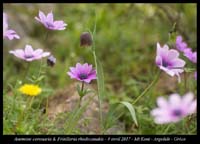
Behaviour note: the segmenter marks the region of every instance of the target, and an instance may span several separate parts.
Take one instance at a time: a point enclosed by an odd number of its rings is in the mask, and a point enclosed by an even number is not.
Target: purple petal
[[[168,58],[169,60],[177,58],[179,55],[178,51],[177,51],[173,49],[172,49],[168,51]]]
[[[82,65],[82,69],[81,72],[85,74],[89,74],[90,72],[89,67],[88,69],[88,64],[86,63]]]
[[[176,43],[178,43],[182,42],[182,36],[178,35],[180,36],[177,36],[176,41]]]
[[[88,79],[97,79],[96,74],[96,70],[93,70],[90,74],[89,72]]]
[[[24,52],[26,57],[27,56],[33,55],[33,51],[34,53],[32,46],[30,45],[26,45],[25,48]]]
[[[34,51],[33,54],[35,56],[41,55],[43,51],[42,49],[38,49]]]
[[[83,79],[84,82],[89,83],[90,83],[91,79]]]
[[[50,52],[44,52],[43,54],[42,52],[42,57],[45,57],[50,55]]]
[[[177,66],[177,68],[184,67],[185,63],[185,61],[181,59],[177,58],[178,59],[175,59],[172,61],[171,62],[172,67],[176,68]]]
[[[71,74],[72,72],[74,75],[78,75],[77,72],[76,68],[72,67],[70,67]]]
[[[162,58],[166,58],[168,53],[168,49],[169,49],[167,45],[164,45],[162,48],[158,42],[157,44],[157,56],[161,56]]]
[[[167,100],[163,97],[159,97],[157,100],[157,105],[162,108],[167,108],[168,106]]]
[[[21,49],[20,49],[13,51],[9,51],[9,53],[14,55],[19,58],[24,59],[24,55],[25,55],[23,50]]]
[[[152,110],[151,113],[152,116],[160,116],[165,115],[166,111],[166,109],[158,108],[156,108]]]
[[[37,57],[39,58],[33,57],[31,58],[27,58],[23,59],[30,62],[31,61],[33,61],[41,58]]]
[[[68,75],[73,79],[73,78],[77,79],[77,76],[70,72],[67,72]]]
[[[64,30],[66,28],[64,27],[68,25],[63,22],[65,21],[54,21],[54,23],[55,29],[60,30]]]
[[[183,96],[182,103],[184,106],[188,107],[191,103],[194,97],[193,93],[190,92],[188,93]]]
[[[162,66],[159,66],[160,69],[164,71],[171,76],[174,76],[175,74],[176,73],[172,70],[174,69],[169,69]]]
[[[39,11],[39,15],[40,21],[44,23],[46,21],[46,17],[44,13],[41,11]]]
[[[51,11],[49,14],[48,12],[47,19],[47,20],[49,23],[53,23],[53,13]]]
[[[170,106],[174,108],[182,106],[181,105],[181,99],[180,95],[176,94],[171,94],[169,97],[169,102]]]
[[[79,63],[76,64],[76,69],[78,74],[82,73],[82,65]]]
[[[191,104],[188,109],[188,113],[190,114],[195,113],[195,112],[197,108],[197,101],[195,99]]]
[[[15,39],[13,38],[20,39],[20,36],[16,34],[16,32],[15,31],[10,29],[11,30],[6,30],[4,34],[4,36],[8,38],[10,40]]]
[[[160,66],[161,64],[162,66],[162,57],[158,55],[157,57],[156,55],[156,65]]]

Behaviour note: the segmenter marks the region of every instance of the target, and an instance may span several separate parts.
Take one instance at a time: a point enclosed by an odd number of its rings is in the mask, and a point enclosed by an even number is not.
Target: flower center
[[[82,73],[82,74],[79,75],[79,78],[82,80],[87,78],[87,75]]]
[[[48,22],[46,22],[47,26],[50,27],[54,27],[54,25],[52,23]]]
[[[178,117],[182,115],[182,111],[178,109],[176,110],[175,110],[172,112],[173,116],[177,116]]]
[[[32,55],[25,55],[25,57],[26,59],[31,58],[34,56]]]
[[[163,59],[162,64],[164,67],[168,67],[168,63],[164,60]]]

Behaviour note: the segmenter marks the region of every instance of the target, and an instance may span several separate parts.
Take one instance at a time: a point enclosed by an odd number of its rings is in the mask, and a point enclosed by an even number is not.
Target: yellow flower
[[[24,94],[30,96],[36,96],[41,93],[42,90],[41,89],[38,85],[29,84],[25,84],[19,88],[19,91]]]

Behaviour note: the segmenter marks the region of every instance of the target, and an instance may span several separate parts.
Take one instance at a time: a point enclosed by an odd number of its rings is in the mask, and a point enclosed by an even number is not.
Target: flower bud
[[[82,47],[87,46],[85,47],[90,46],[92,45],[92,38],[89,32],[83,32],[80,37],[80,46],[84,46]]]
[[[48,57],[47,61],[47,65],[53,67],[54,66],[56,62],[56,58],[54,57],[52,56],[54,55],[52,55]]]

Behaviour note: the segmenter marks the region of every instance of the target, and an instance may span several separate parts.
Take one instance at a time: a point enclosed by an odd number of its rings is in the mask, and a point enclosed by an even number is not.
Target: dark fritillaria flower
[[[56,58],[52,55],[48,57],[47,61],[47,65],[53,67],[54,66],[56,62]]]
[[[92,38],[89,32],[83,32],[80,37],[80,46],[91,46],[92,44]]]

